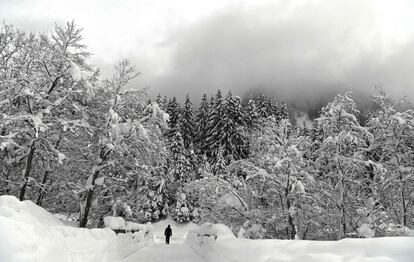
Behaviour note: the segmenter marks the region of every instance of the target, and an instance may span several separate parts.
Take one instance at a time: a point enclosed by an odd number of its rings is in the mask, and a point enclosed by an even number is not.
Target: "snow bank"
[[[190,231],[189,234],[193,234],[197,237],[214,237],[215,240],[218,240],[230,238],[235,238],[235,236],[229,228],[223,224],[222,224],[205,223],[197,228]]]
[[[116,230],[124,229],[125,225],[125,220],[121,217],[115,217],[109,216],[104,218],[104,223],[105,227],[107,227]]]
[[[222,248],[216,243],[220,243],[225,240],[236,239],[234,235],[230,229],[226,226],[222,224],[205,223],[197,228],[189,231],[186,238],[186,243],[196,251],[200,255],[207,261],[222,262],[233,261],[231,254],[228,253],[228,250]],[[250,261],[256,261],[255,259]]]
[[[137,231],[143,231],[150,232],[152,229],[151,223],[143,224],[136,223],[123,220],[125,219],[121,217],[118,217],[108,216],[104,218],[104,226],[115,230]]]
[[[110,228],[114,230],[124,230],[128,232],[129,231],[137,231],[132,234],[133,238],[138,242],[154,243],[153,242],[153,227],[149,221],[147,224],[142,224],[131,222],[126,221],[121,217],[117,217],[109,216],[104,218],[104,223],[105,227]]]
[[[414,255],[414,238],[408,237],[373,238],[369,239],[345,239],[338,241],[317,241],[295,240],[259,240],[239,239],[224,233],[230,229],[220,231],[216,240],[215,235],[217,233],[215,224],[209,226],[203,226],[190,232],[187,236],[186,243],[189,245],[207,261],[222,262],[236,261],[241,262],[285,262],[289,261],[296,262],[302,261],[311,262],[354,262],[358,261],[369,262],[408,262],[413,261]],[[223,230],[223,225],[218,226]],[[220,237],[220,232],[225,234]],[[210,227],[211,231],[207,231]]]
[[[112,229],[89,229],[77,228],[66,226],[57,218],[40,207],[34,204],[30,201],[20,201],[16,198],[12,196],[0,196],[0,261],[14,262],[15,261],[37,261],[42,262],[69,261],[73,262],[78,261],[113,261],[123,257],[142,247],[145,243],[142,242],[138,243],[129,236],[123,234],[117,236]]]

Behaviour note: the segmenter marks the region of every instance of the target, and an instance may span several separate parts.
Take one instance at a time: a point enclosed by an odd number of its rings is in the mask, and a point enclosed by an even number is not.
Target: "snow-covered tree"
[[[216,160],[213,166],[212,165],[212,170],[215,175],[220,177],[224,177],[224,174],[227,166],[226,161],[223,155],[224,149],[221,147],[218,152],[217,157],[216,155]]]
[[[251,99],[250,98],[247,105],[244,109],[244,114],[246,126],[250,129],[257,128],[258,126],[258,116],[256,104],[255,100]]]
[[[210,161],[214,161],[214,160],[217,155],[218,151],[221,146],[221,141],[220,137],[222,133],[223,129],[223,125],[224,105],[222,95],[220,90],[218,90],[215,98],[211,100],[212,104],[210,107],[206,131],[206,147],[208,150],[206,153]]]
[[[356,204],[353,200],[351,195],[356,189],[355,185],[364,171],[365,167],[365,159],[363,152],[368,146],[368,142],[372,139],[372,135],[368,132],[366,128],[362,127],[355,116],[358,112],[357,108],[348,91],[345,95],[337,95],[334,100],[322,109],[321,117],[317,119],[318,125],[323,131],[322,141],[316,153],[316,167],[318,171],[318,184],[322,193],[321,200],[329,202],[332,209],[330,214],[336,225],[334,231],[337,238],[344,238],[350,231],[349,227],[351,223],[353,209]]]
[[[289,114],[287,104],[285,101],[282,101],[277,107],[277,111],[276,116],[279,121],[282,121],[284,119],[289,119]]]
[[[161,166],[156,167],[142,166],[142,172],[137,173],[137,178],[133,188],[136,193],[136,200],[134,204],[138,206],[138,219],[146,222],[149,221],[156,221],[168,215],[169,207],[169,202],[170,200],[167,193],[167,186],[168,178],[166,175],[166,170]]]
[[[288,119],[284,119],[279,125],[275,117],[270,117],[264,124],[261,130],[252,136],[252,155],[254,155],[253,162],[261,170],[256,174],[265,178],[264,182],[273,185],[267,191],[272,195],[278,195],[282,201],[277,205],[281,210],[283,215],[286,219],[286,234],[293,239],[299,230],[302,235],[306,226],[303,219],[298,219],[298,214],[304,201],[306,193],[305,191],[306,185],[313,182],[313,178],[307,171],[307,164],[303,157],[303,153],[299,149],[300,146],[305,147],[307,142],[300,137],[294,136]]]
[[[377,109],[368,121],[368,129],[372,133],[374,138],[369,147],[370,162],[368,163],[371,170],[366,182],[370,189],[368,197],[372,197],[376,209],[382,211],[387,210],[388,223],[400,224],[405,227],[413,223],[409,221],[414,217],[414,210],[412,198],[412,189],[414,186],[414,178],[412,174],[414,170],[414,110],[408,110],[398,113],[397,108],[403,101],[403,99],[396,100],[387,95],[384,90],[378,88],[377,93],[374,97],[374,101]],[[374,172],[380,168],[384,169],[385,174]],[[373,213],[370,217],[374,217]]]
[[[0,117],[1,150],[7,150],[8,163],[7,167],[9,176],[22,173],[23,181],[15,177],[8,179],[16,185],[20,185],[18,195],[21,200],[25,199],[29,187],[36,185],[42,189],[47,181],[53,166],[61,165],[67,156],[57,149],[60,142],[65,140],[69,125],[72,131],[78,128],[86,128],[82,103],[93,94],[93,84],[96,79],[96,75],[86,61],[89,54],[82,42],[81,30],[72,22],[62,27],[57,26],[52,34],[26,34],[5,24],[1,27],[0,40],[0,79],[1,83],[0,92],[0,108],[3,113]],[[37,170],[34,175],[31,170]]]
[[[179,181],[184,183],[193,179],[194,177],[193,167],[191,163],[187,157],[187,153],[185,148],[183,139],[180,132],[177,131],[171,142],[170,150],[171,152],[171,157],[169,167],[169,173],[173,180],[174,181]]]
[[[273,111],[271,107],[270,108],[271,102],[270,104],[270,99],[267,97],[262,93],[256,98],[256,103],[258,116],[262,119],[264,119],[268,117],[273,114]]]
[[[180,133],[181,133],[184,145],[184,147],[188,149],[193,142],[194,142],[195,130],[195,126],[193,114],[192,103],[190,98],[188,94],[187,94],[179,116],[178,124]]]
[[[171,132],[175,132],[174,131],[177,127],[179,119],[180,112],[181,108],[178,102],[177,101],[176,97],[173,97],[173,98],[169,100],[166,106],[166,112],[168,113],[169,117],[169,121],[168,121]]]
[[[161,139],[162,131],[159,127],[164,124],[167,119],[165,112],[160,109],[156,103],[146,106],[147,93],[145,89],[128,89],[128,82],[138,75],[134,67],[126,60],[122,60],[115,68],[115,74],[110,80],[106,80],[100,90],[101,96],[95,98],[102,104],[95,117],[94,125],[98,136],[98,144],[94,147],[97,157],[86,183],[85,193],[80,212],[80,226],[85,227],[88,222],[89,213],[92,208],[97,206],[102,195],[117,195],[128,191],[128,181],[134,182],[135,172],[142,165],[156,166],[163,163],[164,145]]]
[[[224,106],[222,124],[223,122],[223,128],[220,137],[221,145],[224,151],[223,155],[228,161],[241,159],[246,158],[247,154],[247,142],[245,126],[243,113],[239,97],[233,97],[230,91],[226,98]]]
[[[208,119],[210,107],[209,104],[206,93],[205,95],[204,93],[201,100],[200,105],[196,113],[195,128],[195,148],[197,153],[201,154],[205,154],[208,148],[207,145],[206,141],[207,137],[207,131],[206,131],[208,124]]]

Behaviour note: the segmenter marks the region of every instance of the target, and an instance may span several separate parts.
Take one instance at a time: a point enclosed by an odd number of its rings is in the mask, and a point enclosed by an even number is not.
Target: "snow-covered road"
[[[155,244],[149,245],[139,250],[119,261],[120,262],[192,262],[204,262],[203,258],[198,255],[191,247],[184,243],[185,238],[188,231],[196,227],[194,223],[178,224],[171,219],[166,219],[161,221],[160,221],[153,224],[153,231]],[[173,232],[170,245],[165,245],[164,231],[167,225],[171,225]]]
[[[178,244],[172,244],[168,245],[164,244],[157,244],[151,245],[141,249],[120,261],[121,262],[175,262],[200,262],[205,261],[187,245],[182,243]]]
[[[205,224],[198,227],[194,223],[178,224],[171,219],[165,219],[147,226],[154,238],[141,239],[122,234],[117,235],[109,228],[100,228],[86,229],[69,226],[42,208],[29,201],[19,201],[15,196],[0,196],[0,261],[15,262],[53,262],[57,261],[66,262],[84,261],[93,262],[179,262],[226,262],[230,261],[249,262],[304,262],[326,262],[413,262],[414,252],[414,237],[388,237],[364,239],[344,239],[337,241],[285,240],[272,239],[261,240],[237,239],[229,228],[221,224]],[[164,230],[169,224],[173,231],[172,244],[167,246],[164,242]]]

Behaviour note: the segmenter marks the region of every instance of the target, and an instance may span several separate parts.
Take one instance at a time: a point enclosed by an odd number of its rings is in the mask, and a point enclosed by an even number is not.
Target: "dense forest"
[[[31,200],[52,212],[64,214],[79,222],[80,227],[100,227],[104,216],[113,215],[140,222],[153,221],[169,216],[180,222],[223,222],[240,236],[251,238],[308,239],[340,239],[346,237],[404,235],[407,227],[414,227],[414,110],[398,110],[405,99],[389,97],[381,87],[376,89],[371,99],[371,110],[362,116],[350,92],[339,94],[322,108],[312,123],[298,123],[290,116],[287,102],[261,93],[245,102],[231,93],[206,94],[192,101],[190,97],[150,97],[148,89],[129,85],[140,72],[126,59],[114,66],[113,77],[103,80],[98,69],[87,61],[91,55],[82,41],[82,32],[73,22],[56,28],[52,33],[27,33],[7,24],[0,25],[0,195],[15,195],[21,200]]]

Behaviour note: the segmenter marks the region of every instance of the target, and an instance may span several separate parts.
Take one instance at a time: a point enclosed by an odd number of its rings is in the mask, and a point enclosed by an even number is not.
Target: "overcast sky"
[[[342,88],[370,91],[380,82],[387,89],[396,93],[404,93],[414,97],[414,0],[345,0],[341,1],[327,0],[270,1],[254,0],[250,1],[216,0],[203,1],[189,0],[62,0],[0,0],[0,18],[23,29],[43,31],[51,30],[55,22],[60,24],[73,19],[84,31],[84,41],[94,55],[92,61],[103,69],[104,74],[109,74],[111,65],[121,58],[129,57],[143,73],[136,85],[150,85],[154,93],[183,95],[189,93],[194,96],[203,92],[212,93],[219,88],[223,90],[232,89],[235,94],[241,95],[248,90],[255,88],[271,91],[286,97],[299,96],[305,97],[318,95],[323,90]]]

